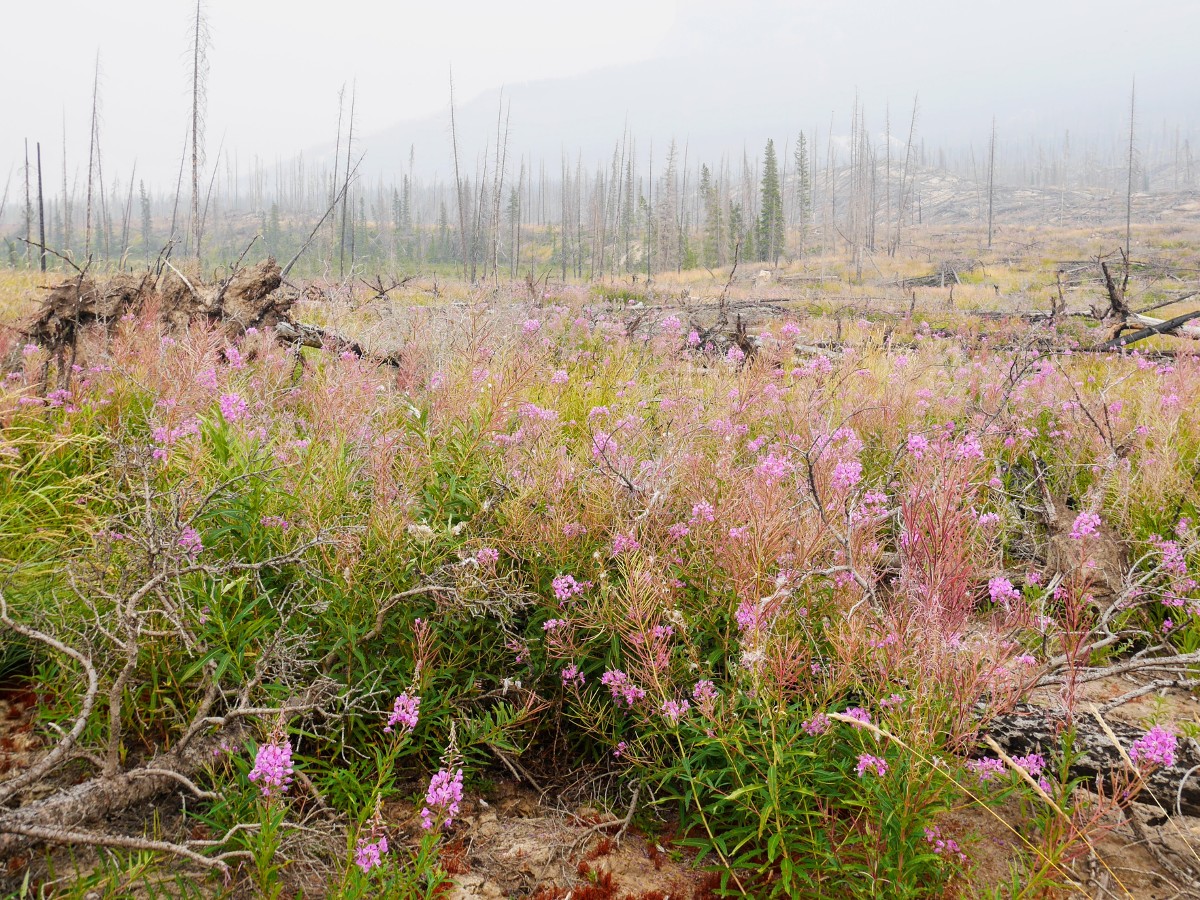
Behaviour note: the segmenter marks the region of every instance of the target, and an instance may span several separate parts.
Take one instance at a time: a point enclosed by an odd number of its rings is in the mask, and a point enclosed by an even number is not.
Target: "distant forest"
[[[846,121],[769,141],[756,152],[701,161],[675,140],[656,145],[628,134],[615,139],[610,160],[586,162],[581,153],[548,161],[511,154],[503,116],[485,150],[465,160],[452,124],[449,177],[418,175],[414,147],[396,179],[362,176],[351,103],[339,110],[335,155],[316,163],[302,155],[272,163],[219,152],[210,167],[189,140],[174,190],[154,194],[134,172],[113,174],[103,164],[99,128],[94,120],[84,166],[55,173],[41,170],[36,144],[29,144],[24,167],[10,174],[0,197],[0,250],[10,266],[40,266],[43,234],[49,268],[67,266],[54,253],[108,268],[141,265],[165,250],[215,267],[232,261],[258,236],[257,250],[287,261],[299,253],[298,272],[344,275],[360,270],[417,269],[455,273],[473,281],[541,275],[586,279],[730,265],[736,259],[775,265],[838,247],[857,255],[897,251],[909,229],[926,224],[983,227],[1024,224],[1095,225],[1139,221],[1198,187],[1194,151],[1178,128],[1139,126],[1132,95],[1124,113],[1115,113],[1110,141],[1081,143],[1066,132],[1055,146],[992,133],[979,147],[927,147],[916,102],[899,123],[889,115],[872,124],[857,104]]]

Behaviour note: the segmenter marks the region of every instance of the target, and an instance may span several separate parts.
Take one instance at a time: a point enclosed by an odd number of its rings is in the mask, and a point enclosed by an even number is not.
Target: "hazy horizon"
[[[249,9],[219,0],[204,4],[211,38],[204,146],[209,165],[236,157],[242,166],[330,153],[337,129],[339,89],[356,90],[356,146],[367,154],[363,173],[391,176],[407,166],[411,146],[422,172],[449,173],[449,71],[454,70],[460,146],[469,161],[494,141],[499,91],[511,102],[510,158],[603,157],[627,128],[643,148],[690,144],[698,158],[724,152],[758,154],[767,136],[783,143],[802,129],[848,133],[852,106],[860,102],[869,131],[882,134],[887,109],[893,134],[907,130],[914,94],[921,94],[918,137],[949,148],[983,144],[995,116],[1002,146],[1057,139],[1068,129],[1085,141],[1114,142],[1127,126],[1130,84],[1137,79],[1139,138],[1196,139],[1200,89],[1189,43],[1200,28],[1200,8],[1149,0],[1132,15],[1114,2],[1037,4],[1028,0],[969,11],[947,0],[925,0],[916,4],[812,2],[803,6],[772,0],[740,4],[619,0],[601,5],[526,2],[513,9],[473,1],[439,9],[347,0],[331,11],[309,0],[263,0]],[[68,0],[50,41],[27,39],[0,60],[0,74],[9,86],[30,82],[30,88],[11,92],[0,154],[0,173],[15,184],[21,177],[25,139],[40,141],[48,181],[61,189],[65,130],[68,181],[86,178],[93,70],[99,53],[100,137],[106,182],[135,175],[155,192],[174,191],[190,113],[189,31],[194,5],[131,0],[99,5]],[[44,14],[25,6],[6,13],[10,34],[49,34]]]

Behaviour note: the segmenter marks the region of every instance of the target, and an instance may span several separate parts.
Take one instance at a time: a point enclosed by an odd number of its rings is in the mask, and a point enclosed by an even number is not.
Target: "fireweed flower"
[[[830,727],[832,722],[826,714],[822,713],[817,713],[810,719],[803,722],[802,725],[803,730],[809,735],[815,737],[825,733]]]
[[[1074,522],[1070,536],[1073,540],[1082,540],[1096,534],[1101,523],[1100,515],[1086,512],[1078,515]]]
[[[1177,738],[1172,732],[1159,726],[1156,726],[1134,742],[1129,752],[1130,759],[1141,768],[1160,766],[1169,767],[1174,763]]]
[[[686,699],[681,700],[668,699],[662,705],[661,710],[664,717],[673,724],[677,724],[682,717],[688,712],[690,705]]]
[[[711,717],[714,711],[716,702],[720,696],[718,691],[711,680],[703,679],[696,683],[692,692],[692,696],[703,713],[707,716]]]
[[[270,799],[286,792],[293,772],[290,741],[283,735],[278,733],[272,736],[272,740],[259,746],[256,755],[254,766],[247,777],[250,782],[258,784],[263,797]]]
[[[585,683],[585,676],[578,668],[575,664],[571,664],[562,670],[561,675],[562,682],[565,687],[574,684],[581,686]]]
[[[552,588],[555,596],[560,604],[568,600],[574,596],[582,592],[585,586],[580,583],[570,574],[556,576],[552,581]]]
[[[245,416],[248,408],[245,400],[239,395],[235,393],[223,394],[220,398],[219,403],[221,414],[227,422],[236,422]]]
[[[601,683],[610,689],[611,696],[615,702],[624,702],[627,707],[631,707],[637,702],[645,697],[645,691],[635,684],[626,673],[618,669],[606,671],[602,676]]]
[[[886,761],[879,757],[864,753],[859,756],[856,767],[856,771],[859,778],[863,778],[869,770],[879,777],[886,776],[889,767]]]
[[[1022,768],[1032,777],[1037,778],[1046,766],[1046,761],[1043,755],[1039,753],[1032,753],[1025,756],[1013,757],[1013,762]]]
[[[860,707],[853,707],[845,711],[846,716],[862,723],[871,723],[871,716],[866,710]]]
[[[989,594],[992,602],[1007,609],[1010,603],[1021,599],[1021,594],[1008,579],[1003,577],[995,577],[989,580]]]
[[[773,483],[782,479],[788,474],[789,464],[787,459],[770,453],[760,461],[756,471],[766,480]]]
[[[860,482],[862,475],[862,463],[856,459],[839,462],[835,465],[831,479],[831,485],[835,491],[844,492],[849,490]]]
[[[422,827],[426,830],[432,829],[436,823],[441,827],[449,827],[458,813],[463,796],[463,772],[460,767],[452,774],[447,768],[441,768],[431,779],[426,796],[426,806],[421,810]]]
[[[371,869],[382,865],[381,857],[388,852],[388,844],[386,836],[380,836],[377,840],[369,841],[365,838],[358,839],[354,862],[364,874],[369,873]]]
[[[499,558],[499,552],[494,548],[486,547],[476,551],[475,558],[476,562],[480,565],[489,567],[495,565]]]
[[[625,535],[617,533],[613,540],[612,554],[615,556],[627,551],[632,551],[640,549],[641,545],[639,541],[632,535]]]
[[[395,697],[393,709],[384,728],[384,733],[392,733],[395,726],[400,726],[401,733],[408,733],[413,731],[418,723],[421,700],[420,696],[411,696],[407,691]]]
[[[981,783],[990,781],[993,777],[1004,774],[1005,770],[1005,765],[1000,759],[984,758],[974,760],[969,760],[966,764],[967,768],[976,774]]]
[[[189,526],[183,529],[177,541],[178,544],[189,557],[195,558],[204,549],[201,537],[198,531],[194,528]]]
[[[929,446],[929,440],[922,435],[914,433],[908,436],[907,441],[907,448],[909,453],[916,458],[920,460]]]

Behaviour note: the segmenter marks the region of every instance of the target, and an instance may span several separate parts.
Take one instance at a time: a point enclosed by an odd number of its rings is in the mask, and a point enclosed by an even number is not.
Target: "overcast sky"
[[[441,0],[437,2],[362,0],[205,0],[211,36],[207,147],[210,160],[219,149],[272,160],[333,140],[339,86],[357,80],[357,127],[364,138],[407,120],[445,115],[451,64],[460,102],[502,85],[575,76],[581,90],[604,93],[605,74],[579,80],[580,74],[614,67],[619,71],[657,59],[708,73],[728,71],[727,98],[786,97],[787,134],[795,121],[828,120],[833,103],[846,113],[857,89],[868,102],[905,108],[920,89],[924,120],[934,123],[972,108],[983,123],[999,107],[1007,114],[1050,120],[1087,104],[1118,106],[1134,74],[1152,127],[1167,119],[1194,129],[1200,76],[1200,0],[1003,0],[745,0],[736,4],[719,0]],[[92,71],[99,52],[105,180],[132,167],[158,187],[173,185],[187,126],[190,82],[189,24],[194,4],[184,0],[49,0],[42,3],[7,4],[0,16],[0,80],[5,96],[0,121],[0,178],[18,178],[23,139],[42,140],[44,163],[60,182],[64,121],[70,170],[85,175]],[[705,97],[688,97],[689,115],[703,115]],[[513,109],[515,134],[523,119],[546,111]],[[769,56],[774,67],[756,79],[756,62]],[[768,120],[778,104],[771,100],[760,117]],[[795,110],[808,91],[812,109]],[[598,98],[579,96],[584,107]]]

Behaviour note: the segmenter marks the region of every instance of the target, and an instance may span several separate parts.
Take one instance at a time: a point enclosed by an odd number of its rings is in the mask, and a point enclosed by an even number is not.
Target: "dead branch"
[[[1147,326],[1128,335],[1115,337],[1099,345],[1095,349],[1101,352],[1106,352],[1121,349],[1132,344],[1155,335],[1168,333],[1195,319],[1200,318],[1200,310],[1196,310],[1156,324]]]

